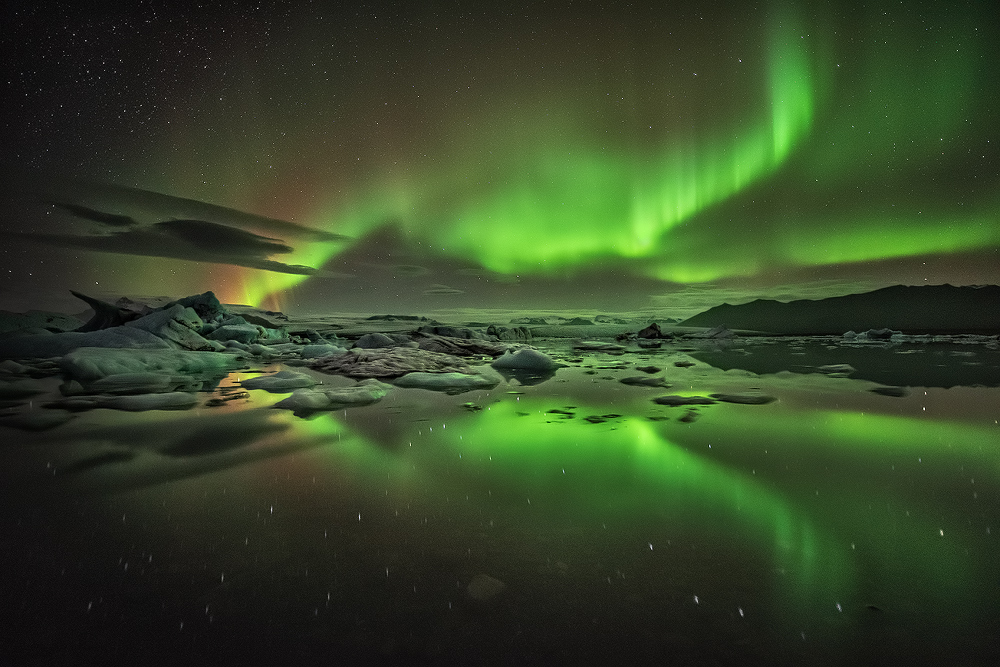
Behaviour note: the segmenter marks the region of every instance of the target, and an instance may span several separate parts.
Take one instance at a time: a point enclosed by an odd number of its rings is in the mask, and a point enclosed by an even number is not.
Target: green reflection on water
[[[696,424],[649,420],[646,401],[566,406],[553,399],[525,395],[489,404],[482,412],[442,411],[449,416],[410,422],[393,433],[396,441],[375,443],[328,415],[299,425],[314,435],[325,433],[340,445],[323,451],[352,468],[351,473],[394,499],[439,496],[471,498],[472,507],[452,506],[451,513],[500,517],[516,529],[521,545],[564,524],[609,527],[626,551],[641,537],[700,534],[757,564],[770,613],[787,625],[834,614],[844,622],[863,614],[868,604],[925,619],[948,619],[949,626],[980,618],[988,597],[982,582],[992,580],[988,517],[984,507],[976,522],[967,517],[967,489],[955,487],[970,475],[992,485],[997,461],[983,444],[997,440],[990,426],[858,412],[803,408],[779,402],[770,406],[709,405]],[[588,423],[583,415],[609,416],[604,423]],[[718,572],[723,586],[729,585],[726,572]],[[614,410],[633,414],[607,415]]]
[[[821,600],[828,606],[850,588],[853,575],[846,551],[815,525],[811,517],[751,475],[730,469],[675,445],[660,430],[659,426],[640,417],[623,416],[599,425],[546,413],[552,402],[526,397],[496,403],[479,413],[467,414],[435,427],[427,423],[415,425],[406,442],[395,443],[392,449],[344,436],[342,428],[330,414],[301,425],[314,434],[326,430],[340,440],[334,454],[339,460],[350,459],[368,480],[388,481],[391,486],[417,486],[444,494],[487,497],[527,535],[561,522],[608,526],[624,535],[640,533],[638,527],[659,524],[657,535],[670,534],[672,527],[683,533],[697,532],[722,541],[749,559],[764,560],[777,575],[774,579],[775,608],[794,613]]]

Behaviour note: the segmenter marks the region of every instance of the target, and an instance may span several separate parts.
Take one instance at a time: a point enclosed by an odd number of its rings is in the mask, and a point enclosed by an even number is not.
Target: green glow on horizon
[[[1000,244],[1000,227],[995,218],[984,217],[965,219],[914,216],[907,218],[886,218],[801,229],[789,233],[786,240],[777,244],[781,249],[782,255],[794,263],[803,266],[857,262],[994,247]]]

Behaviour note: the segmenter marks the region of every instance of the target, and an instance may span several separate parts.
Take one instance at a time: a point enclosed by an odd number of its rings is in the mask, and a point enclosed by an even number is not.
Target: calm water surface
[[[941,354],[942,366],[974,368],[976,381],[912,384],[903,398],[873,394],[873,380],[809,373],[809,364],[839,363],[835,352],[819,361],[744,370],[760,350],[654,351],[621,355],[573,352],[562,342],[546,348],[570,364],[548,378],[514,378],[494,389],[454,395],[397,387],[380,404],[302,418],[267,407],[284,396],[258,391],[221,407],[137,414],[95,410],[39,435],[1,428],[5,461],[0,479],[9,496],[1,527],[8,564],[2,578],[14,664],[128,663],[165,655],[185,664],[541,664],[598,663],[713,664],[755,660],[783,664],[854,664],[884,661],[987,664],[998,658],[1000,390],[984,381],[997,352],[976,347],[971,355]],[[778,398],[767,405],[659,406],[649,399],[665,394],[701,395],[754,390]],[[625,385],[617,382],[648,363],[663,367],[669,389]],[[892,359],[897,368],[923,369],[916,357],[936,354],[925,351]],[[763,356],[801,356],[802,347],[782,345]],[[234,386],[245,373],[232,373],[219,386]],[[349,384],[347,379],[316,375],[331,384]]]

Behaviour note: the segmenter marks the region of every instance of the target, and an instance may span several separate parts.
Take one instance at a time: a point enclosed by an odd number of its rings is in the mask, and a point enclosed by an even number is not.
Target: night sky
[[[80,310],[69,289],[101,296],[181,296],[213,289],[223,301],[301,312],[413,312],[463,308],[630,310],[656,308],[685,310],[754,296],[813,297],[863,291],[891,284],[1000,284],[1000,15],[994,2],[726,3],[707,3],[449,3],[262,3],[261,8],[220,3],[121,2],[117,12],[85,8],[84,3],[5,3],[0,12],[0,159],[2,222],[0,308]]]

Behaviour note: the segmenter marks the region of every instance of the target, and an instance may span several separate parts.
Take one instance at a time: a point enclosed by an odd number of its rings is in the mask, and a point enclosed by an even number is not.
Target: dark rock
[[[698,419],[700,415],[697,411],[693,409],[689,409],[678,421],[682,423],[692,423]]]
[[[139,317],[139,313],[129,310],[125,310],[113,304],[71,290],[71,294],[85,302],[94,310],[94,314],[89,321],[74,331],[83,333],[97,331],[120,326]]]
[[[899,335],[903,332],[886,328],[882,328],[878,329],[870,329],[854,336],[855,341],[864,340],[888,341],[895,335]]]
[[[429,321],[425,316],[404,315],[395,315],[387,314],[385,315],[374,315],[366,318],[367,321],[376,321],[380,320],[385,321],[416,321],[425,322]]]
[[[621,378],[619,382],[627,385],[636,386],[644,386],[665,388],[670,386],[663,377],[637,376]]]
[[[695,362],[685,360],[674,362],[674,366],[684,368],[695,366]]]
[[[692,396],[670,395],[657,397],[652,399],[655,403],[672,407],[687,405],[708,405],[715,404],[716,400],[712,398],[704,396]]]
[[[545,325],[549,324],[546,319],[541,317],[521,317],[519,318],[515,318],[510,321],[511,324]]]
[[[532,335],[531,330],[523,326],[513,327],[507,327],[496,325],[489,325],[485,333],[489,336],[493,336],[502,341],[526,342],[532,339]]]
[[[564,325],[594,325],[594,322],[589,319],[581,317],[576,317],[566,320],[560,324]]]
[[[753,393],[723,394],[716,393],[709,396],[721,402],[754,405],[760,405],[770,403],[778,399],[774,398],[776,397]]]
[[[662,347],[662,341],[658,340],[646,339],[640,339],[636,342],[638,346],[643,349],[657,349]]]
[[[163,309],[168,308],[176,303],[186,307],[192,308],[204,322],[220,321],[228,314],[228,310],[220,303],[212,291],[208,291],[202,294],[190,296],[180,299],[175,302],[165,305]]]
[[[664,369],[653,365],[648,366],[636,367],[636,370],[640,371],[645,373],[652,374],[659,372]]]
[[[653,323],[638,332],[637,337],[645,339],[657,339],[663,337],[663,333],[657,323]]]
[[[608,421],[620,418],[623,415],[611,413],[613,414],[597,415],[591,415],[583,418],[586,422],[597,424],[600,423],[604,423]]]
[[[354,348],[343,354],[329,356],[314,360],[308,366],[322,372],[361,378],[394,378],[416,371],[474,373],[474,368],[458,357],[452,355],[409,347],[394,347],[374,349]]]
[[[891,397],[905,397],[909,395],[909,391],[906,387],[888,386],[883,387],[876,387],[869,390],[874,393]]]
[[[429,334],[451,338],[468,339],[489,340],[487,335],[479,331],[466,327],[462,327],[442,325],[431,325],[417,328],[416,333],[423,334]]]
[[[486,356],[495,357],[504,353],[507,349],[506,345],[485,339],[473,338],[460,338],[434,334],[421,331],[413,332],[412,340],[421,349],[433,352],[438,352],[458,356]]]
[[[123,311],[136,313],[139,317],[147,315],[153,312],[155,309],[144,303],[138,302],[124,296],[115,301],[116,306]]]

